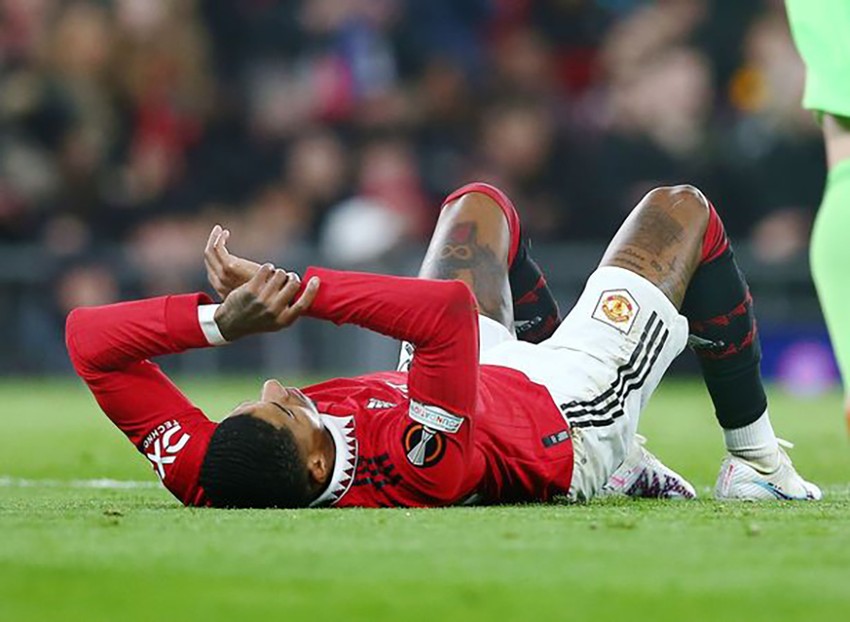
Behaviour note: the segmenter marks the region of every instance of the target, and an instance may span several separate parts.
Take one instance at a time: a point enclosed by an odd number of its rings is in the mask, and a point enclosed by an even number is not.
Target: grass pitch
[[[575,507],[561,505],[417,510],[224,511],[184,509],[158,486],[150,468],[96,408],[82,386],[71,382],[15,382],[0,383],[0,620],[220,620],[518,620],[841,620],[850,617],[850,452],[838,393],[807,402],[772,391],[771,415],[778,430],[798,445],[791,453],[800,470],[827,490],[822,504],[714,503],[709,494],[724,448],[701,385],[664,383],[640,425],[656,455],[691,479],[705,499],[688,503],[607,500]],[[208,412],[221,414],[259,389],[259,381],[187,383],[188,393]],[[96,487],[95,477],[137,482],[129,488]]]

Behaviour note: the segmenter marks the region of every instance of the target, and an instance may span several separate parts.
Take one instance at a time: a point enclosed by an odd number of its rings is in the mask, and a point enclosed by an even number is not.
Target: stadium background
[[[96,1],[4,0],[0,4],[0,357],[0,374],[54,374],[68,371],[62,340],[64,315],[74,306],[204,287],[201,253],[207,232],[218,221],[233,229],[233,252],[299,269],[311,263],[414,274],[443,195],[472,178],[495,182],[513,197],[564,308],[568,308],[608,238],[642,193],[657,184],[689,182],[700,186],[719,207],[751,278],[761,320],[767,370],[802,392],[817,391],[834,381],[835,373],[806,263],[808,231],[823,187],[824,167],[820,131],[800,105],[804,70],[790,39],[781,1],[635,0],[243,0]],[[305,322],[288,332],[212,353],[196,353],[168,364],[191,373],[260,371],[296,375],[363,370],[391,365],[395,347],[380,338]]]
[[[850,461],[838,387],[834,370],[806,261],[808,233],[825,177],[820,131],[800,106],[804,70],[789,38],[781,2],[763,0],[0,0],[0,620],[343,620],[478,621],[503,620],[799,621],[844,619],[850,607],[846,570],[850,565]],[[820,504],[742,504],[713,502],[711,490],[725,448],[699,378],[665,381],[640,421],[650,450],[694,483],[701,498],[691,503],[598,499],[591,503],[415,510],[241,511],[184,509],[160,486],[152,470],[98,410],[86,388],[70,374],[63,344],[63,317],[72,306],[206,287],[200,257],[208,231],[218,221],[232,228],[232,250],[297,269],[315,263],[414,274],[441,200],[450,189],[472,178],[494,181],[513,195],[562,305],[567,309],[618,223],[641,194],[655,184],[689,181],[703,187],[723,214],[753,288],[769,374],[770,414],[779,434],[794,441],[793,462],[827,494]],[[304,320],[282,334],[164,360],[192,401],[216,420],[254,394],[266,373],[293,383],[393,364],[395,344],[361,331]],[[693,357],[685,355],[677,372],[692,373]]]

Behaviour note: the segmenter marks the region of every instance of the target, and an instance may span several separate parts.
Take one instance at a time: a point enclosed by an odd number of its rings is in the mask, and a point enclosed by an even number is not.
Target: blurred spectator
[[[68,314],[73,308],[109,304],[118,300],[119,296],[119,289],[114,277],[107,267],[100,265],[87,265],[74,268],[65,274],[59,282],[56,293],[59,307],[63,314]]]
[[[259,196],[288,196],[305,222],[298,236],[317,239],[330,207],[363,191],[357,184],[389,168],[373,145],[388,134],[407,170],[399,187],[415,188],[413,204],[407,190],[380,198],[392,210],[411,210],[413,235],[424,235],[440,196],[472,175],[484,175],[516,191],[537,235],[550,238],[603,237],[645,188],[658,182],[687,180],[708,185],[718,199],[747,204],[730,227],[740,236],[772,210],[787,207],[772,200],[749,202],[742,195],[770,196],[768,180],[741,181],[739,172],[781,144],[803,148],[812,128],[797,106],[802,68],[790,44],[779,2],[766,1],[745,11],[726,1],[660,0],[656,2],[447,0],[419,3],[402,0],[315,0],[221,3],[210,0],[73,0],[3,0],[0,46],[0,237],[31,242],[43,235],[61,253],[137,238],[149,219],[173,213],[200,219],[211,202],[235,213],[266,201]],[[729,41],[729,33],[740,33],[715,72],[716,40]],[[796,205],[809,196],[784,187],[774,191]],[[354,165],[354,154],[363,154],[380,169],[376,174]],[[724,166],[740,156],[744,167]],[[64,245],[57,230],[71,231]]]
[[[72,264],[123,254],[142,275],[149,294],[196,284],[199,251],[213,222],[227,222],[244,253],[267,259],[306,244],[319,244],[341,262],[372,259],[406,242],[425,240],[442,198],[456,186],[477,177],[500,184],[514,197],[531,237],[558,241],[606,239],[642,193],[656,184],[689,182],[701,185],[720,207],[733,237],[751,236],[761,257],[782,261],[801,252],[822,181],[822,152],[813,122],[799,107],[804,69],[791,43],[779,0],[742,3],[731,0],[349,0],[265,0],[261,2],[222,2],[218,0],[0,0],[0,243],[42,244],[44,252]],[[62,286],[108,293],[103,267],[94,273],[71,273]]]
[[[426,239],[432,222],[431,214],[437,215],[435,209],[430,207],[421,185],[415,153],[405,141],[397,139],[381,139],[368,144],[360,152],[357,179],[357,196],[333,207],[328,216],[321,242],[321,250],[335,263],[352,265],[377,260],[403,242],[412,239]]]
[[[736,186],[744,218],[736,218],[740,229],[752,233],[756,251],[762,259],[776,261],[798,256],[807,246],[811,221],[822,190],[825,167],[821,135],[811,115],[800,106],[803,91],[805,70],[790,37],[783,6],[775,4],[753,23],[744,40],[742,61],[730,82],[729,99],[737,113],[730,127],[730,142],[728,147],[736,157],[729,167],[729,177]]]
[[[713,98],[712,83],[709,66],[705,58],[695,49],[683,46],[663,49],[630,72],[613,80],[609,87],[607,130],[600,143],[598,175],[595,180],[600,204],[600,221],[610,233],[643,195],[654,186],[675,183],[692,183],[711,191],[710,174],[712,149],[708,122]],[[604,230],[596,230],[598,237]]]

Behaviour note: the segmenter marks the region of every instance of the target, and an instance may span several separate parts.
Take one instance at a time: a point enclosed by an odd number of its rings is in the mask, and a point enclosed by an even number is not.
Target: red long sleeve
[[[431,502],[450,502],[465,479],[465,464],[471,450],[472,421],[463,422],[475,413],[478,385],[478,329],[475,301],[469,288],[460,281],[435,281],[310,269],[306,277],[317,276],[324,281],[310,311],[311,316],[336,322],[355,324],[414,344],[417,349],[407,380],[410,404],[399,404],[398,417],[379,431],[381,447],[396,459],[405,486]],[[72,362],[105,413],[149,460],[167,488],[187,505],[205,504],[204,493],[197,483],[202,463],[216,424],[207,419],[148,358],[208,345],[198,321],[198,305],[208,301],[203,295],[175,296],[76,310],[68,317],[66,339]],[[435,443],[442,459],[435,465],[429,452]]]
[[[352,323],[396,339],[409,341],[416,346],[416,353],[409,373],[408,384],[411,398],[423,403],[437,406],[457,415],[468,417],[475,411],[478,386],[478,326],[475,299],[468,286],[460,281],[439,281],[310,268],[305,275],[305,283],[313,276],[320,277],[322,285],[309,313],[314,317],[329,320],[337,324]]]
[[[69,315],[66,325],[66,342],[71,360],[77,372],[86,383],[104,412],[149,460],[167,488],[186,504],[201,503],[202,492],[197,485],[197,477],[208,443],[216,424],[207,419],[148,358],[208,346],[198,321],[198,305],[210,302],[204,294],[164,297],[97,307],[76,309]]]
[[[477,308],[471,290],[462,281],[436,281],[309,268],[303,282],[316,275],[323,281],[309,314],[338,324],[354,324],[415,345],[415,354],[405,382],[403,374],[375,374],[348,381],[338,380],[304,390],[327,412],[342,415],[353,413],[358,426],[359,455],[363,469],[353,482],[352,503],[386,503],[402,505],[443,505],[455,502],[470,492],[467,487],[482,463],[476,458],[473,441],[479,381]],[[367,482],[371,493],[359,492]],[[372,410],[376,399],[382,413]]]
[[[168,296],[96,307],[78,308],[69,313],[66,324],[66,344],[74,366],[80,372],[100,372],[119,369],[129,364],[160,355],[178,353],[190,348],[199,348],[209,346],[197,320],[197,309],[200,304],[207,304],[213,302],[204,294]]]

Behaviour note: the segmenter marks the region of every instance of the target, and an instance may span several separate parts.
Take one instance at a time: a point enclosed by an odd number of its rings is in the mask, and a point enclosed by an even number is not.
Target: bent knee
[[[658,206],[670,212],[679,220],[685,221],[689,226],[699,226],[703,227],[707,224],[710,214],[710,204],[704,194],[695,186],[688,184],[658,187],[647,193],[642,202],[647,202]]]

